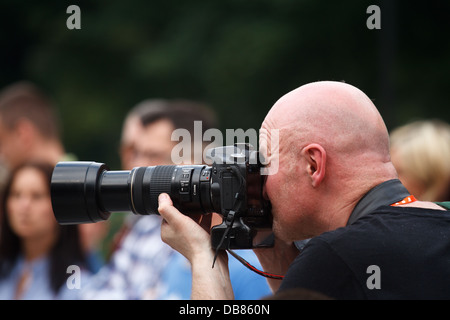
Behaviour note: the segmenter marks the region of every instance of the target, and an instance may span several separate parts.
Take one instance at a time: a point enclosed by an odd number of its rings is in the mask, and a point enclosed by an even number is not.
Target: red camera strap
[[[227,251],[235,258],[240,262],[246,267],[252,271],[258,274],[267,278],[278,279],[276,280],[281,280],[285,277],[283,275],[279,275],[273,274],[266,272],[260,270],[255,267],[248,262],[243,258],[238,255],[233,251],[229,249]]]

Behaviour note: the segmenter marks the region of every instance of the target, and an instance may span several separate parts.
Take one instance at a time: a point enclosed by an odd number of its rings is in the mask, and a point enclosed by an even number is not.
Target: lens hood
[[[103,210],[99,204],[97,195],[98,181],[103,171],[108,170],[107,166],[102,163],[92,162],[74,161],[72,162],[61,162],[57,164],[52,174],[51,187],[51,196],[53,209],[56,219],[59,224],[68,224],[91,223],[105,220],[109,218],[110,213]]]

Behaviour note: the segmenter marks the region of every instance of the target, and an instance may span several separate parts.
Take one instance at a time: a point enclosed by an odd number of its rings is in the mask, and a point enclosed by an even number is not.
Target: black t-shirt
[[[450,211],[445,211],[405,207],[397,207],[383,206],[350,225],[312,238],[290,267],[280,287],[280,291],[295,288],[302,288],[316,291],[336,299],[450,299]]]

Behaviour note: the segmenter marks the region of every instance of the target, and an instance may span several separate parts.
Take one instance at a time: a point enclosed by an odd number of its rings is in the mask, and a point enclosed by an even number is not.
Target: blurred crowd
[[[91,224],[69,225],[59,225],[55,219],[51,203],[50,184],[53,168],[60,161],[77,160],[75,155],[67,153],[61,140],[57,109],[46,94],[34,84],[20,81],[5,88],[0,92],[0,151],[2,162],[2,199],[0,241],[0,299],[189,299],[191,291],[190,265],[184,257],[161,241],[160,228],[162,219],[157,215],[143,216],[126,214],[115,219],[115,226],[108,221]],[[132,107],[124,120],[119,152],[123,170],[130,170],[135,167],[171,164],[171,151],[177,142],[171,140],[172,132],[178,128],[186,129],[194,138],[194,121],[201,121],[203,131],[219,126],[216,117],[212,109],[197,101],[148,99]],[[238,262],[230,259],[230,271],[236,287],[236,299],[257,299],[268,295],[270,291],[265,279],[246,269]],[[79,287],[74,288],[70,284],[72,273],[68,271],[68,266],[78,266],[81,270]],[[254,265],[259,265],[252,251],[243,250],[242,256]]]
[[[77,160],[76,155],[68,153],[62,142],[57,108],[46,94],[32,82],[18,82],[1,89],[0,96],[1,209],[0,214],[0,299],[191,299],[191,267],[186,259],[161,240],[161,217],[157,215],[141,216],[130,214],[120,215],[115,226],[108,221],[91,224],[59,225],[55,219],[51,203],[50,184],[53,168],[60,161]],[[218,120],[212,108],[196,101],[149,99],[132,106],[123,123],[119,153],[123,170],[130,170],[135,167],[171,164],[171,152],[176,143],[171,137],[173,131],[180,128],[188,130],[194,138],[194,121],[202,121],[202,131],[218,127]],[[435,202],[450,200],[450,125],[439,119],[413,121],[391,131],[391,157],[402,183],[417,199]],[[266,279],[247,269],[230,255],[229,268],[235,298],[249,300],[265,298],[271,294]],[[252,250],[241,250],[239,254],[254,266],[262,268]],[[73,272],[69,272],[69,266],[78,266],[80,286],[74,288],[70,283]]]

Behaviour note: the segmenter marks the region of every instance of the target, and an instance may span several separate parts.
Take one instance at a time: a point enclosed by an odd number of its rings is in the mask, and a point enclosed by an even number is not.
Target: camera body
[[[220,200],[220,206],[214,202],[213,205],[224,218],[221,224],[212,228],[211,233],[212,248],[229,249],[239,249],[265,247],[273,246],[271,209],[270,202],[264,199],[262,192],[265,178],[261,174],[262,165],[260,160],[261,154],[253,149],[250,144],[234,144],[236,145],[211,149],[207,156],[213,162],[211,171],[212,175],[211,183],[212,199]],[[224,240],[221,244],[222,237]]]
[[[105,164],[93,162],[61,162],[57,164],[52,175],[51,190],[52,204],[56,219],[61,224],[91,223],[108,219],[112,212],[130,212],[143,215],[158,214],[158,196],[162,193],[168,193],[175,207],[185,214],[218,212],[223,218],[223,222],[211,229],[211,244],[214,249],[245,249],[273,246],[271,206],[269,202],[263,198],[262,192],[264,177],[261,173],[262,164],[260,152],[254,151],[252,145],[239,143],[232,146],[219,147],[209,150],[206,156],[212,162],[212,166],[202,165],[175,165],[144,167],[137,167],[130,171],[109,171]]]

